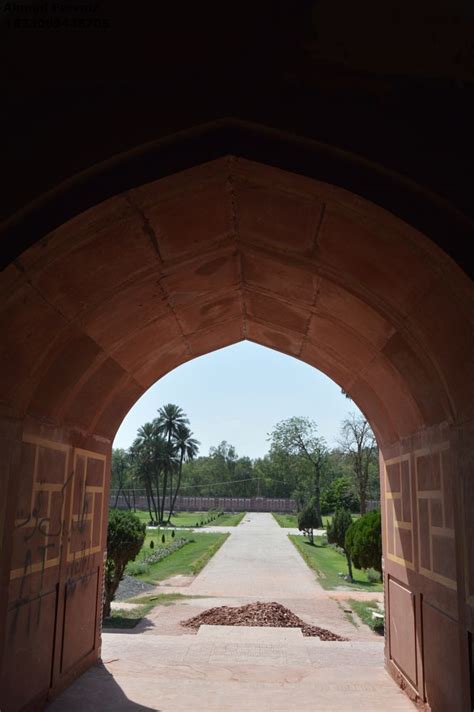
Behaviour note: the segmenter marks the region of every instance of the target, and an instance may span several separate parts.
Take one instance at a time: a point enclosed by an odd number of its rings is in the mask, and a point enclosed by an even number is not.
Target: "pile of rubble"
[[[224,606],[211,608],[196,616],[180,623],[185,627],[198,629],[200,625],[222,625],[296,628],[301,628],[303,636],[317,636],[323,641],[346,641],[347,639],[323,628],[308,624],[282,605],[276,602],[265,603],[258,602],[238,607],[232,607]]]

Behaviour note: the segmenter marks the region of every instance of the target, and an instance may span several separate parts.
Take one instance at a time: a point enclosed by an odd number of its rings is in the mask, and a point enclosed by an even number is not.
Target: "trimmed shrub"
[[[342,508],[338,508],[334,514],[330,523],[328,523],[327,530],[327,538],[329,543],[336,545],[342,549],[346,557],[348,568],[349,579],[353,581],[351,559],[348,549],[346,547],[346,533],[352,525],[352,518],[350,512],[346,509]]]
[[[321,519],[316,508],[314,499],[311,499],[309,503],[298,515],[298,526],[299,530],[305,532],[307,535],[311,544],[314,544],[314,536],[313,529],[321,527]]]
[[[150,542],[150,548],[153,549],[155,545],[154,546],[154,541],[153,538]]]
[[[345,547],[349,554],[354,564],[358,568],[364,569],[373,568],[378,572],[382,580],[382,550],[381,527],[381,516],[380,511],[374,510],[364,515],[354,522],[348,530],[346,534]]]
[[[130,510],[110,510],[107,538],[107,556],[104,573],[104,588],[103,617],[110,616],[111,603],[114,598],[115,593],[122,578],[127,564],[135,559],[144,543],[146,531],[146,525],[135,515]]]
[[[171,537],[174,538],[175,536],[175,530],[173,529],[171,533]]]
[[[161,540],[164,545],[165,541],[165,535],[163,532],[161,539]]]

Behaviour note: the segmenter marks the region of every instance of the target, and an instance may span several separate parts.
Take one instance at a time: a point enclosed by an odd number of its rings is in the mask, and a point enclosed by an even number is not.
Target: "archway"
[[[412,697],[428,702],[434,710],[467,708],[474,583],[469,515],[473,492],[470,443],[473,427],[472,284],[458,266],[426,236],[384,209],[342,188],[231,155],[176,173],[112,197],[65,222],[24,251],[2,274],[4,352],[1,371],[4,516],[0,624],[2,632],[4,709],[13,710],[61,689],[100,655],[100,604],[110,446],[122,417],[149,385],[185,360],[246,338],[302,359],[325,372],[350,394],[375,428],[381,451],[386,593],[389,622],[386,652],[388,669]],[[31,672],[29,689],[18,682],[26,664]]]

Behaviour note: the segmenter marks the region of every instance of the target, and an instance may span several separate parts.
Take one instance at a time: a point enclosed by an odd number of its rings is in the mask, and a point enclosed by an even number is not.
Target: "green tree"
[[[146,525],[140,522],[139,518],[128,510],[110,510],[107,537],[107,558],[105,563],[103,617],[110,615],[111,604],[118,586],[123,576],[126,564],[135,558],[139,552],[145,539]]]
[[[382,581],[382,546],[381,523],[381,516],[380,511],[374,510],[362,516],[357,520],[353,522],[346,533],[345,546],[355,566],[362,569],[369,568],[373,568],[379,572]]]
[[[322,490],[321,502],[322,514],[328,514],[333,513],[339,508],[344,508],[350,511],[358,511],[358,501],[354,494],[351,481],[347,476],[341,477],[337,477],[328,485]]]
[[[314,498],[314,506],[318,516],[318,526],[322,526],[321,511],[321,479],[327,459],[328,451],[325,440],[317,435],[317,426],[315,422],[305,417],[292,417],[277,424],[270,435],[271,451],[274,455],[280,453],[291,461],[298,457],[300,463],[309,466],[311,474],[309,480],[300,476],[297,483],[296,492],[302,492],[304,484],[308,499]]]
[[[312,498],[308,504],[301,511],[298,516],[298,529],[307,533],[310,543],[314,545],[314,529],[320,527],[321,518],[316,505],[315,498]]]
[[[346,557],[348,568],[349,580],[353,581],[351,557],[349,551],[346,547],[346,534],[352,525],[352,518],[350,513],[347,509],[339,507],[335,512],[330,523],[328,524],[327,533],[328,542],[336,545],[343,549]]]
[[[150,519],[161,523],[160,512],[160,480],[165,456],[166,442],[158,433],[154,422],[149,422],[140,427],[135,440],[130,450],[130,455],[134,464],[137,479],[144,487],[150,515]]]
[[[163,472],[164,472],[160,513],[160,523],[164,523],[164,516],[165,502],[168,491],[168,479],[172,490],[172,482],[174,465],[173,458],[175,449],[173,440],[177,435],[179,426],[184,425],[189,425],[189,421],[182,409],[178,406],[174,404],[167,404],[159,409],[158,414],[158,418],[154,421],[154,425],[158,434],[166,439],[166,445],[163,463]]]
[[[114,508],[117,507],[118,500],[121,493],[123,494],[126,504],[130,510],[132,505],[126,488],[130,486],[131,482],[131,463],[129,453],[122,449],[112,449],[111,474],[111,485],[115,492],[115,499]]]
[[[174,493],[172,491],[172,481],[170,487],[170,509],[168,519],[168,524],[174,511],[176,500],[179,493],[181,485],[183,465],[184,461],[194,459],[198,451],[199,446],[199,442],[193,438],[193,434],[186,424],[181,423],[177,426],[174,438],[174,444],[179,453],[178,476],[176,487]]]
[[[350,414],[343,422],[341,430],[341,435],[340,442],[351,463],[354,476],[356,489],[360,503],[360,511],[362,515],[366,513],[367,490],[368,492],[370,467],[376,457],[377,450],[375,437],[366,419],[360,414]]]

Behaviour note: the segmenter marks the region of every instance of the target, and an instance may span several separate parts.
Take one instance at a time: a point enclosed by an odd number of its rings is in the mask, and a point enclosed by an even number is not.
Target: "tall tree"
[[[156,521],[160,521],[160,476],[163,465],[164,451],[166,442],[158,433],[155,424],[148,422],[139,428],[136,438],[130,450],[131,457],[135,465],[138,477],[144,486],[151,520]]]
[[[298,455],[300,460],[310,466],[311,475],[310,483],[306,483],[300,478],[297,491],[301,491],[303,484],[307,490],[307,499],[314,498],[314,505],[318,520],[318,526],[322,526],[321,509],[321,478],[327,458],[328,451],[325,439],[317,435],[317,426],[315,422],[305,417],[294,417],[282,421],[277,424],[270,435],[271,447],[271,453],[282,453],[291,459]]]
[[[376,456],[377,448],[375,437],[366,419],[360,414],[350,414],[343,422],[341,432],[340,443],[344,451],[349,458],[352,465],[352,469],[354,476],[356,490],[360,501],[360,512],[362,516],[366,513],[367,492],[369,483],[369,479],[370,467],[374,462]]]
[[[180,423],[177,427],[174,437],[174,445],[179,454],[178,473],[178,478],[174,494],[172,490],[172,482],[170,486],[170,508],[168,518],[168,524],[173,513],[176,500],[181,484],[183,464],[185,460],[189,461],[194,459],[197,454],[199,446],[199,442],[193,438],[193,434],[189,428],[184,423]]]
[[[162,494],[160,513],[160,523],[164,521],[164,517],[165,503],[168,490],[168,480],[171,480],[172,486],[173,470],[174,445],[173,440],[177,435],[179,425],[188,425],[189,421],[182,409],[178,406],[174,404],[167,404],[159,409],[158,413],[158,417],[154,422],[157,433],[166,439],[166,454],[163,462],[164,466],[164,472]]]
[[[130,455],[123,449],[117,448],[112,450],[111,474],[112,486],[115,490],[115,497],[114,508],[116,508],[120,494],[122,493],[129,510],[131,508],[130,499],[126,490],[125,487],[130,484]]]

